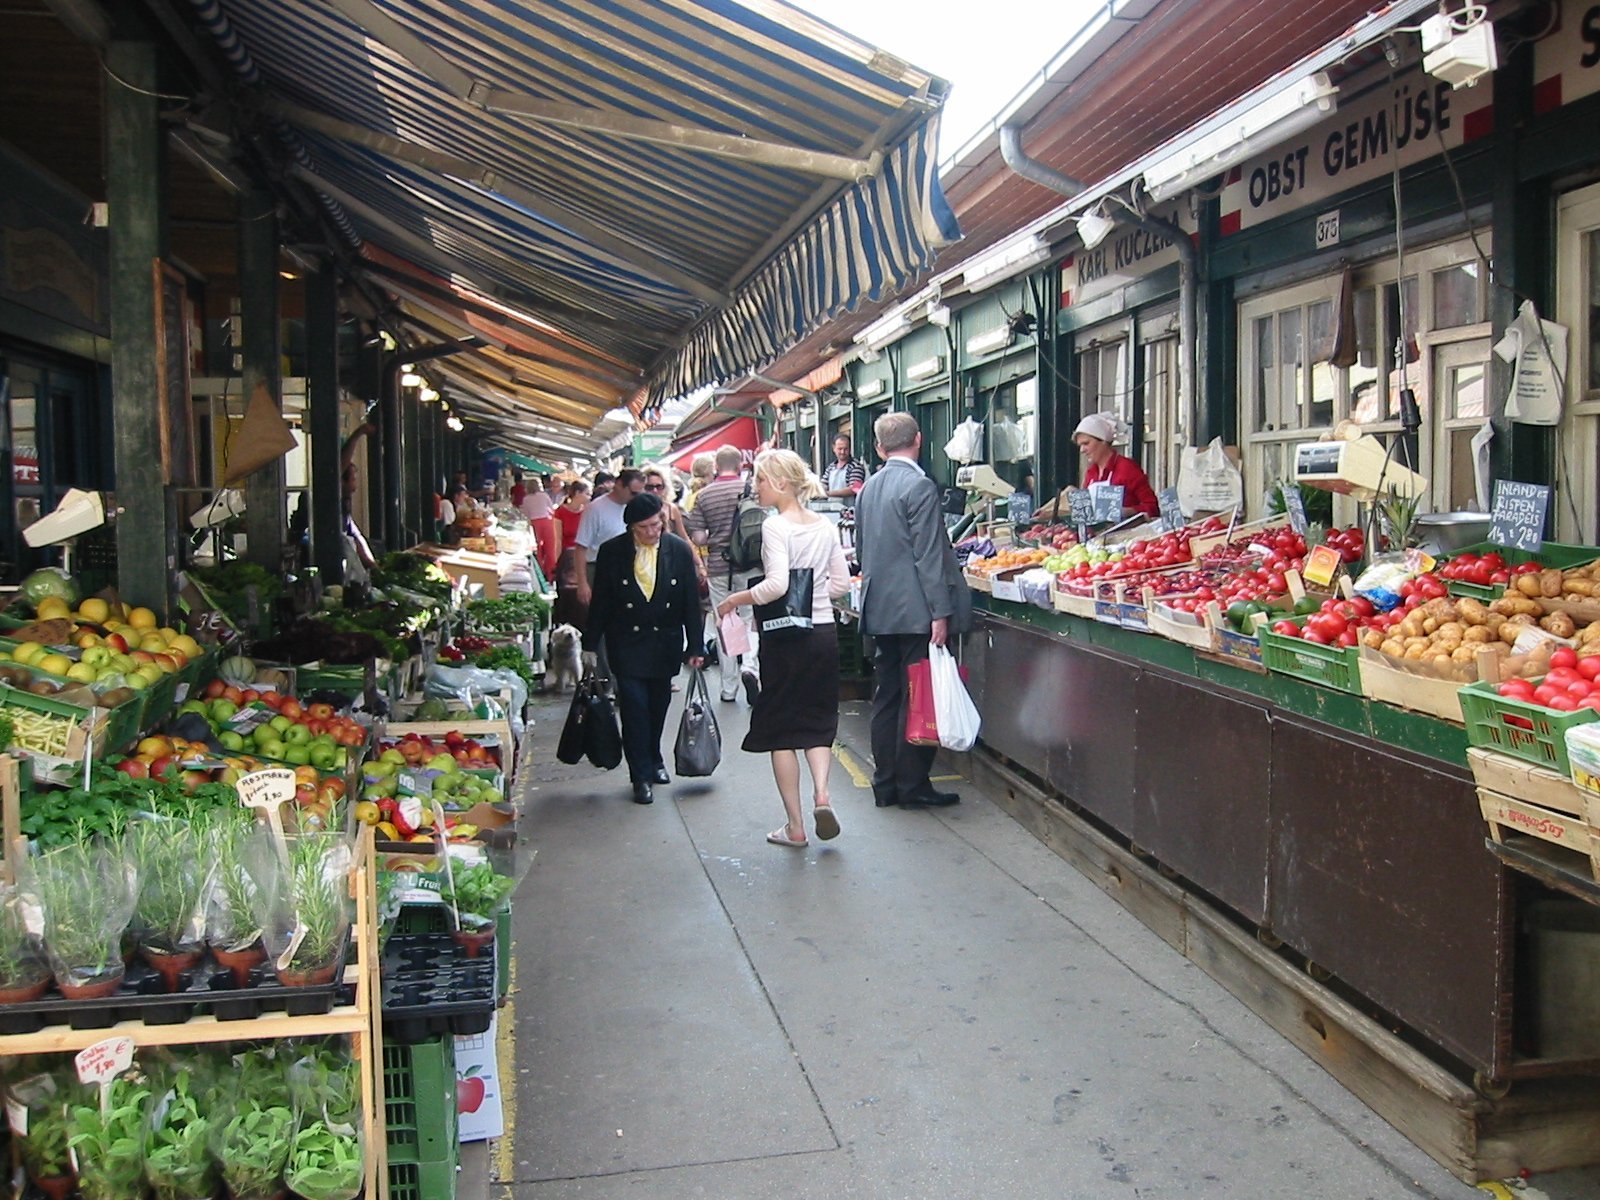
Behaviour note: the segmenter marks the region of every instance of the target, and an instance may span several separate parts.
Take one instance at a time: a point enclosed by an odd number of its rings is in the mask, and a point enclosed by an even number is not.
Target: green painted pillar
[[[310,445],[309,481],[311,486],[310,561],[316,566],[325,584],[343,583],[342,502],[340,404],[338,369],[338,271],[329,263],[306,278],[307,422]]]
[[[175,567],[171,517],[160,452],[160,415],[154,264],[165,252],[163,196],[163,137],[155,94],[159,89],[156,48],[145,43],[113,42],[105,48],[105,121],[109,248],[112,399],[116,500],[122,511],[116,523],[119,591],[128,602],[168,612],[171,570]]]
[[[421,509],[420,499],[425,480],[421,464],[421,433],[425,410],[437,407],[436,405],[424,405],[414,390],[402,394],[402,422],[404,449],[401,488],[403,522],[409,545],[422,540]]]
[[[381,413],[375,408],[370,419],[379,425],[378,434],[368,437],[366,445],[367,463],[364,484],[367,495],[367,526],[364,530],[372,549],[377,553],[380,546],[392,549],[383,520],[384,511],[383,500],[384,435]],[[362,347],[357,358],[357,393],[363,401],[370,405],[382,396],[385,354],[380,344]]]
[[[400,385],[400,363],[394,352],[386,358],[382,379],[379,425],[382,445],[383,481],[382,513],[387,550],[407,550],[410,544],[406,538],[402,503],[405,449],[402,389]]]
[[[242,333],[242,393],[247,406],[259,387],[265,390],[275,408],[281,409],[281,349],[279,323],[278,231],[274,198],[267,192],[252,190],[241,193],[238,199],[239,231],[239,279]],[[275,573],[282,572],[285,535],[285,477],[281,457],[249,475],[243,484],[247,508],[245,519],[248,559]]]

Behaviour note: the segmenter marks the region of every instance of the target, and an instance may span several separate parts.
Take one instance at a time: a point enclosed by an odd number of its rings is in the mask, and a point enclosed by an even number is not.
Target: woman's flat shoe
[[[830,805],[823,805],[815,807],[814,818],[817,837],[822,840],[830,840],[838,836],[842,830],[837,817]]]
[[[789,838],[786,825],[768,834],[766,839],[770,844],[796,848],[804,848],[809,844],[805,838],[795,839]]]

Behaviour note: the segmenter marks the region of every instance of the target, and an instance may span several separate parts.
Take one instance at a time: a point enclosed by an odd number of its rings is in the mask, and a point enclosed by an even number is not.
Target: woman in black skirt
[[[799,751],[804,753],[813,781],[816,835],[825,841],[837,836],[841,827],[830,802],[828,783],[838,719],[839,683],[837,638],[831,601],[849,590],[848,568],[834,524],[804,506],[824,494],[820,481],[792,450],[764,450],[755,460],[754,481],[760,503],[777,509],[762,526],[763,577],[744,591],[731,594],[718,608],[718,619],[746,604],[754,604],[762,654],[761,689],[752,707],[744,751],[771,753],[773,771],[787,817],[786,825],[766,836],[769,843],[800,848],[808,844],[800,797]],[[809,580],[809,604],[804,600]]]

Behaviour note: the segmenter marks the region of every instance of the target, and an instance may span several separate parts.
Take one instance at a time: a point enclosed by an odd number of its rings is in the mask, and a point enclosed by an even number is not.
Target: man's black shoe
[[[920,808],[952,806],[961,803],[958,793],[931,791],[900,802],[900,806],[904,808]]]
[[[660,766],[655,769],[653,780],[654,783],[663,785],[670,784],[671,780],[670,776],[664,766]]]
[[[641,781],[636,781],[632,784],[633,796],[633,801],[637,804],[647,805],[653,803],[653,795],[652,786],[649,782]]]

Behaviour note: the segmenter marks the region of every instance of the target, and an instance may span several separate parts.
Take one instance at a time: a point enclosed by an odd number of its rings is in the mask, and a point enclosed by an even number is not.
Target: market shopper
[[[927,657],[929,645],[946,646],[971,625],[971,600],[943,521],[940,490],[917,463],[923,437],[914,417],[907,413],[888,413],[874,423],[875,441],[885,466],[868,479],[856,504],[856,550],[862,570],[861,629],[874,643],[874,689],[871,713],[871,740],[874,762],[872,785],[877,806],[924,807],[959,803],[957,794],[935,791],[928,777],[937,749],[905,741],[908,666]]]
[[[536,555],[542,572],[547,579],[553,579],[562,544],[559,527],[553,516],[561,497],[553,491],[552,479],[548,475],[542,477],[536,487],[526,489],[524,497],[518,504],[518,508],[528,519],[536,540]]]
[[[674,678],[683,663],[697,668],[703,664],[702,619],[692,551],[685,541],[665,531],[664,503],[648,491],[631,499],[624,507],[625,531],[601,544],[596,555],[594,584],[584,640],[586,666],[596,670],[602,650],[611,663],[621,717],[624,748],[635,803],[651,804],[654,784],[670,782],[660,747]]]
[[[643,472],[628,467],[611,479],[610,490],[605,494],[599,494],[598,488],[583,514],[574,545],[574,556],[579,600],[587,609],[592,603],[592,591],[596,573],[596,558],[599,546],[625,532],[625,512],[627,504],[644,492]],[[611,670],[604,641],[596,643],[597,665],[600,675],[610,678]]]
[[[1118,426],[1114,418],[1104,413],[1091,413],[1079,422],[1074,433],[1074,440],[1087,464],[1082,479],[1082,486],[1087,487],[1099,481],[1123,487],[1122,518],[1138,514],[1151,517],[1159,515],[1159,502],[1145,472],[1136,462],[1116,451],[1114,444],[1118,437]]]
[[[716,475],[701,491],[686,524],[692,540],[706,549],[710,604],[718,610],[729,595],[748,586],[752,572],[735,570],[727,557],[740,498],[745,492],[746,484],[740,473],[743,452],[731,445],[724,445],[715,452]],[[725,702],[734,702],[742,682],[748,703],[753,704],[760,687],[759,636],[753,631],[750,638],[751,648],[742,665],[719,639],[719,660],[721,675],[720,699]],[[747,625],[753,626],[748,607],[739,611]]]
[[[649,467],[644,470],[645,490],[663,500],[667,531],[688,543],[690,539],[682,509],[676,503],[671,479],[661,468]],[[695,562],[698,579],[704,581],[707,575],[701,557],[696,553]]]
[[[694,457],[691,464],[691,477],[681,507],[686,514],[693,510],[699,493],[703,488],[715,476],[715,455],[708,453],[702,453]]]
[[[587,619],[587,603],[579,598],[578,580],[581,576],[575,548],[577,532],[589,500],[589,484],[577,478],[566,485],[562,502],[554,510],[554,521],[558,544],[561,548],[554,575],[557,594],[552,616],[554,625],[568,624],[582,631]]]
[[[762,578],[747,589],[727,596],[718,607],[718,618],[751,604],[759,622],[766,613],[777,625],[763,634],[764,656],[762,686],[752,708],[743,750],[770,753],[774,776],[786,814],[786,825],[767,835],[767,842],[801,848],[808,843],[801,803],[799,755],[803,753],[812,777],[814,822],[819,839],[836,838],[841,827],[830,802],[829,775],[838,725],[839,675],[838,641],[831,600],[849,591],[849,571],[834,523],[804,507],[824,494],[821,483],[796,453],[784,449],[763,451],[755,461],[754,482],[761,504],[777,509],[762,525]],[[802,614],[786,601],[798,590],[802,599],[809,590],[809,605]],[[785,628],[786,621],[798,616],[802,622]]]

